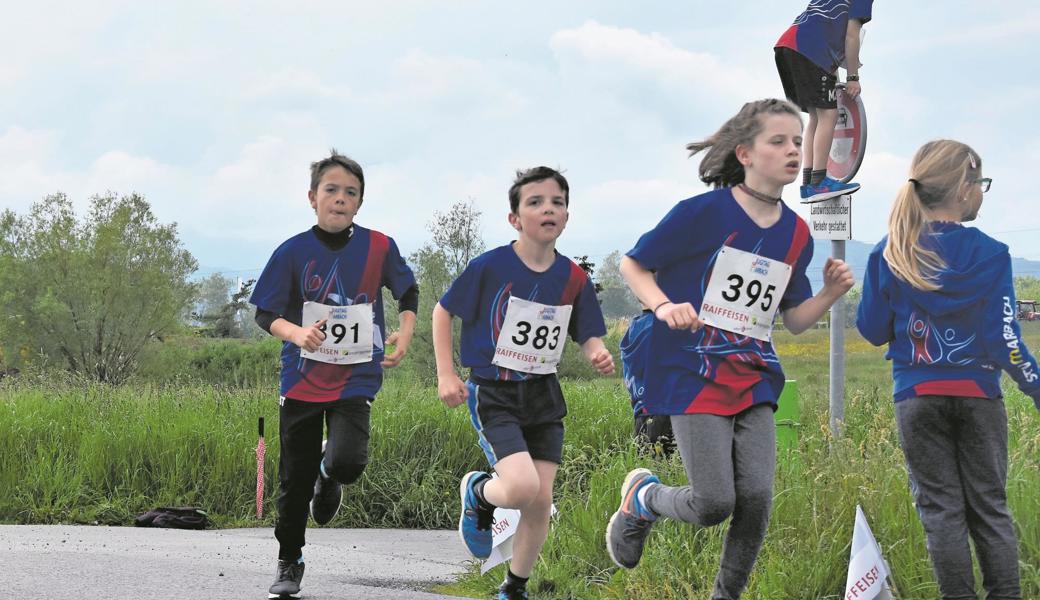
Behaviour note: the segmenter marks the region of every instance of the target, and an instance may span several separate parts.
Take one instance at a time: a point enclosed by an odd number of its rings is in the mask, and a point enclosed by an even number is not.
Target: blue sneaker
[[[621,504],[608,523],[606,537],[608,553],[615,564],[621,567],[631,569],[637,565],[641,557],[646,539],[657,517],[638,500],[638,492],[647,485],[660,483],[659,479],[648,469],[638,468],[629,472],[621,487]]]
[[[487,472],[473,471],[468,473],[461,479],[460,486],[461,512],[458,527],[459,535],[470,554],[475,558],[483,560],[489,557],[492,549],[493,538],[491,528],[494,521],[493,512],[480,507],[473,487],[478,482],[491,477]]]
[[[802,203],[815,203],[834,198],[843,195],[854,193],[860,189],[860,184],[854,183],[843,183],[827,176],[818,184],[802,186],[800,192]]]

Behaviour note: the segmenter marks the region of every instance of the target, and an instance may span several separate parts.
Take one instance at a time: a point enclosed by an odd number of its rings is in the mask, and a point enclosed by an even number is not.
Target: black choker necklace
[[[783,199],[778,197],[776,198],[772,197],[754,190],[742,182],[738,186],[739,189],[753,198],[771,205],[778,205]]]

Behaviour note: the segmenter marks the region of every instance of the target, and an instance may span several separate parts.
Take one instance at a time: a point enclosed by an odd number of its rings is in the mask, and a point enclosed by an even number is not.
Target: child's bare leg
[[[534,499],[521,509],[522,517],[513,542],[513,556],[509,567],[513,574],[525,578],[531,575],[535,563],[547,536],[553,499],[553,483],[559,465],[548,461],[535,460],[534,465],[537,471],[540,483],[539,491]]]
[[[837,109],[829,109],[815,108],[813,114],[816,118],[816,122],[812,144],[811,162],[813,170],[826,170],[838,114]],[[812,126],[812,118],[809,125]],[[810,160],[807,155],[806,160]]]
[[[529,453],[522,452],[507,456],[497,461],[494,468],[499,477],[487,481],[483,489],[483,496],[490,503],[498,507],[521,509],[525,507],[537,497],[540,488],[539,473]]]
[[[813,152],[814,138],[817,127],[817,109],[810,108],[808,123],[803,134],[803,168],[813,168],[814,150]]]

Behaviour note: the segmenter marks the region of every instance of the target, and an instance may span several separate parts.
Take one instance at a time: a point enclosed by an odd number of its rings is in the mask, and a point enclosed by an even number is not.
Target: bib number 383
[[[572,305],[553,306],[511,297],[508,304],[504,322],[496,345],[495,354],[492,363],[498,366],[518,371],[535,374],[546,374],[555,373],[562,353],[572,310]]]
[[[781,261],[770,259],[753,253],[723,246],[718,255],[699,312],[700,321],[717,328],[765,341],[771,340],[772,325],[780,303],[791,276],[791,266]]]
[[[372,361],[374,333],[373,310],[371,303],[342,306],[330,306],[315,302],[304,302],[302,316],[302,323],[307,326],[323,319],[328,319],[322,330],[326,337],[321,346],[313,353],[301,348],[301,357],[332,364],[354,364]]]

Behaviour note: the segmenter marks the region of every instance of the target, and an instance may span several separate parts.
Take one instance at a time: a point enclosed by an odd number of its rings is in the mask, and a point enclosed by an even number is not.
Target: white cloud
[[[634,29],[615,27],[589,21],[577,28],[558,31],[551,37],[550,46],[570,75],[590,76],[600,80],[606,85],[614,84],[631,85],[633,76],[651,79],[664,90],[685,95],[691,98],[712,98],[712,104],[722,103],[728,105],[751,98],[775,94],[775,86],[768,85],[745,69],[710,53],[692,51],[678,47],[663,35],[656,33],[643,33]]]

